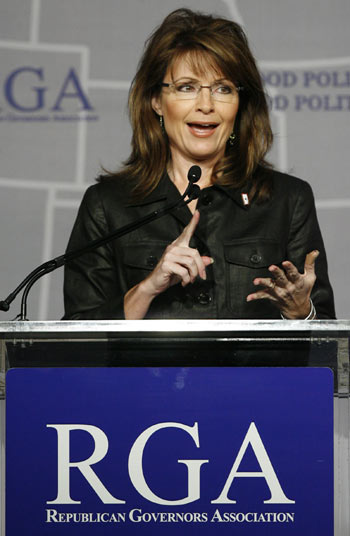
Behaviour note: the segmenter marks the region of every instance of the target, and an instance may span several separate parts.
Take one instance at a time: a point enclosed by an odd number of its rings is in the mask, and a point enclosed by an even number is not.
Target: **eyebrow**
[[[189,76],[184,76],[172,81],[175,83],[183,80],[184,81],[200,82],[201,81],[196,78],[193,78]],[[221,82],[226,82],[230,84],[234,84],[234,83],[226,78],[219,78],[221,79],[216,79],[211,83],[213,84]]]

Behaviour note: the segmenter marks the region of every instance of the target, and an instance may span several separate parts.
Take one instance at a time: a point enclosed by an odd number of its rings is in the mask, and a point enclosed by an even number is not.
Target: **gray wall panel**
[[[339,319],[349,319],[349,298],[348,267],[350,246],[349,219],[350,203],[347,208],[337,207],[328,207],[322,208],[321,203],[318,209],[318,215],[328,257],[329,265],[329,275],[332,282],[334,291],[337,315]]]
[[[285,0],[281,1],[273,0],[237,0],[237,4],[250,38],[254,44],[254,49],[259,60],[283,60],[329,58],[349,55],[349,43],[350,39],[348,27],[350,16],[350,3],[346,0]]]
[[[8,1],[2,0],[0,7],[0,39],[19,40],[28,40],[30,35],[32,8],[32,2],[24,0],[12,0]]]
[[[349,197],[348,171],[350,164],[350,157],[348,136],[349,126],[349,117],[340,113],[332,121],[329,113],[319,114],[310,112],[302,114],[291,114],[288,118],[288,163],[293,173],[307,180],[312,186],[316,197],[320,199],[344,198]]]
[[[83,44],[88,46],[91,54],[91,78],[130,80],[133,76],[142,51],[145,39],[170,11],[184,6],[184,2],[180,0],[129,0],[125,2],[113,0],[71,0],[45,0],[42,5],[40,27],[40,37],[43,41],[50,42]],[[209,1],[194,0],[185,2],[187,7],[211,12],[213,8],[213,3]],[[228,16],[228,11],[224,2],[216,1],[215,10]],[[52,25],[53,20],[57,23]]]
[[[99,121],[88,124],[86,147],[87,145],[86,160],[85,180],[90,183],[101,171],[102,166],[109,170],[116,170],[127,157],[130,152],[131,129],[128,118],[127,103],[128,91],[121,89],[114,90],[99,88],[90,91],[91,98],[99,112]]]
[[[0,260],[0,287],[1,299],[4,299],[33,268],[42,261],[43,247],[45,228],[45,214],[47,202],[47,194],[45,190],[7,187],[2,186],[0,192],[0,231],[1,235]],[[38,318],[38,304],[40,288],[38,286],[30,296],[30,303],[31,319]],[[18,299],[8,313],[0,312],[0,320],[9,320],[15,317],[20,310],[20,303]]]
[[[65,86],[70,69],[74,68],[78,74],[81,70],[81,54],[73,51],[54,50],[50,51],[3,48],[0,45],[0,56],[4,73],[9,73],[6,77],[11,88],[9,99],[4,92],[1,97],[0,134],[1,176],[5,177],[47,182],[54,181],[71,181],[76,174],[76,164],[78,137],[78,121],[67,121],[64,117],[75,116],[81,107],[80,98],[68,96],[77,91],[68,80]],[[55,112],[54,107],[60,108]]]

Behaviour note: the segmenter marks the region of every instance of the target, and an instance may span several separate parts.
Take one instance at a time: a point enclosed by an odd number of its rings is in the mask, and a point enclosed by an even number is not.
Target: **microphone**
[[[190,202],[195,199],[197,199],[199,198],[201,194],[201,190],[199,186],[195,184],[193,184],[192,183],[190,192],[187,195],[188,199],[186,202],[186,204]]]
[[[201,168],[197,165],[193,165],[189,170],[187,176],[189,183],[183,195],[184,197],[188,197],[187,203],[193,200],[198,198],[200,194],[200,187],[194,183],[199,181],[202,173]]]
[[[10,307],[6,300],[2,301],[0,301],[0,310],[3,311],[8,311]]]
[[[201,176],[201,169],[198,165],[194,165],[189,169],[187,177],[189,182],[192,184],[198,182]]]

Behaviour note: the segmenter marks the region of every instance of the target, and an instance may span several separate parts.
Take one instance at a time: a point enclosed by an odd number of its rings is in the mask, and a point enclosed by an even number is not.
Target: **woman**
[[[310,187],[303,181],[274,171],[265,161],[265,155],[272,143],[267,104],[260,76],[242,29],[232,21],[181,9],[171,13],[149,39],[129,94],[129,108],[133,130],[132,153],[121,172],[103,177],[85,195],[70,239],[69,250],[81,246],[180,198],[188,183],[187,172],[192,165],[199,165],[202,172],[199,182],[201,196],[160,219],[73,262],[67,267],[65,277],[65,318],[75,319],[206,318],[280,318],[301,319],[335,318],[333,297],[327,274],[327,263]]]

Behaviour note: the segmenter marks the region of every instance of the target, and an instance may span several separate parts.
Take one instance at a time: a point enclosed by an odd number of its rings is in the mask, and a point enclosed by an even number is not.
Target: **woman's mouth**
[[[192,122],[194,123],[187,123],[188,126],[192,134],[196,136],[202,137],[206,137],[212,135],[218,125],[217,123],[198,123]]]

